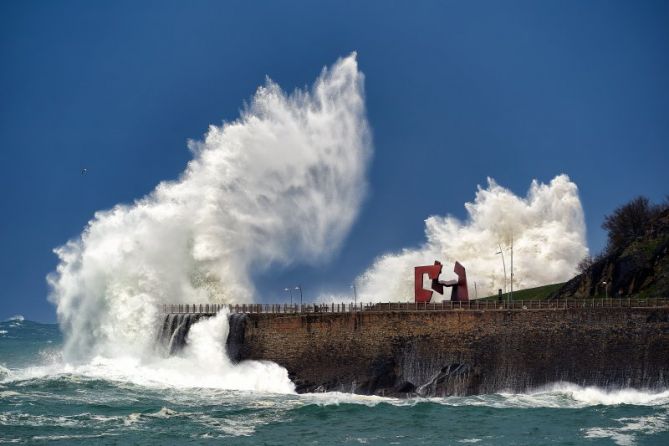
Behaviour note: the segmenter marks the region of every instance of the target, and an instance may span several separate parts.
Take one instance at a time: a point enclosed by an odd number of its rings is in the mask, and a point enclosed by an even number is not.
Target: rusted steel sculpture
[[[430,302],[434,291],[444,295],[444,287],[452,287],[451,297],[451,301],[468,301],[468,292],[466,276],[466,270],[459,262],[455,261],[454,271],[458,278],[454,280],[446,281],[440,281],[439,277],[442,271],[443,266],[440,262],[435,260],[434,265],[421,266],[415,267],[415,302],[420,303],[426,303]],[[426,273],[431,280],[431,290],[423,289],[423,278]]]
[[[438,279],[442,271],[442,263],[436,260],[433,265],[421,266],[415,267],[415,302],[420,303],[429,302],[433,294],[432,290],[423,289],[423,278],[426,273],[432,281],[432,289],[435,290],[435,283]],[[443,294],[443,285],[440,291],[436,290],[442,294]]]

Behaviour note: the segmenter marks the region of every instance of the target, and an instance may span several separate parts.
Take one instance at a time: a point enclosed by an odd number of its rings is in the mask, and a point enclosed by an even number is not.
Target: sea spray
[[[359,301],[406,301],[412,299],[414,282],[413,266],[431,264],[437,259],[445,263],[444,278],[456,277],[452,272],[453,263],[458,260],[466,267],[467,271],[470,298],[494,294],[498,289],[505,289],[505,277],[499,247],[503,249],[506,256],[507,285],[510,289],[510,244],[514,249],[514,288],[518,289],[565,281],[575,274],[577,264],[588,252],[585,240],[585,224],[577,186],[565,175],[558,175],[548,185],[533,181],[526,197],[519,197],[489,178],[487,188],[479,187],[474,201],[464,204],[469,218],[464,222],[452,216],[431,216],[425,220],[426,241],[422,246],[380,256],[369,269],[356,279]]]
[[[147,388],[206,389],[246,391],[269,393],[291,394],[295,392],[295,387],[289,378],[286,369],[272,362],[248,360],[234,364],[226,353],[226,342],[229,331],[228,311],[221,311],[216,316],[202,319],[192,325],[186,336],[185,344],[181,350],[172,355],[166,355],[158,350],[153,354],[139,357],[129,354],[110,357],[99,355],[92,358],[88,362],[78,364],[65,361],[61,356],[55,356],[48,361],[11,371],[0,367],[0,380],[43,380],[62,379],[76,382],[87,379],[138,385]]]
[[[311,89],[287,94],[271,81],[259,89],[238,120],[210,128],[203,141],[190,141],[193,158],[177,181],[160,183],[152,193],[130,205],[117,205],[111,210],[98,212],[79,237],[54,250],[60,259],[56,272],[47,277],[51,288],[50,300],[56,304],[59,321],[66,338],[64,351],[67,361],[85,362],[94,357],[145,360],[153,355],[153,343],[160,326],[157,313],[160,303],[252,302],[254,290],[250,280],[250,271],[297,262],[320,263],[335,253],[356,217],[365,193],[365,173],[372,148],[364,108],[363,81],[354,53],[322,72]]]
[[[183,351],[178,355],[152,361],[149,368],[141,371],[140,375],[147,373],[153,374],[152,380],[157,384],[165,384],[175,387],[196,387],[280,393],[294,393],[294,386],[288,377],[287,370],[269,361],[243,361],[234,365],[226,351],[226,342],[230,328],[228,311],[221,311],[214,317],[199,320],[190,327]]]

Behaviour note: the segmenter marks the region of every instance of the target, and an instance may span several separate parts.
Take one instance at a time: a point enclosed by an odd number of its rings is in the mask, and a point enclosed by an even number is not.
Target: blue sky
[[[279,300],[283,286],[302,282],[307,297],[321,290],[342,290],[381,253],[422,243],[425,218],[432,214],[465,216],[464,202],[472,200],[477,186],[489,177],[523,195],[534,177],[545,182],[564,171],[578,184],[586,216],[589,248],[597,253],[606,241],[600,226],[604,214],[640,193],[658,202],[667,194],[669,157],[669,3],[592,1],[496,2],[243,2],[55,2],[5,1],[0,4],[0,248],[0,299],[3,304],[0,319],[19,313],[40,321],[55,321],[54,308],[47,301],[46,274],[57,267],[53,248],[78,235],[95,211],[143,196],[162,180],[177,178],[190,158],[185,140],[201,137],[209,125],[233,120],[267,74],[288,91],[311,83],[323,67],[355,50],[366,79],[367,107],[376,149],[369,175],[371,191],[358,220],[338,256],[329,264],[313,268],[302,266],[267,272],[254,279],[265,301]],[[79,175],[83,165],[90,174]]]

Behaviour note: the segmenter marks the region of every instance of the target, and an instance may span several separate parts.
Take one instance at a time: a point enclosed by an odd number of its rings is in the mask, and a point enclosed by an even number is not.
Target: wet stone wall
[[[407,396],[490,393],[504,390],[521,391],[559,381],[606,387],[655,388],[669,386],[669,309],[651,309],[599,308],[593,309],[486,311],[329,313],[293,315],[249,314],[243,324],[243,336],[236,334],[234,359],[262,359],[274,361],[287,368],[299,391],[339,390],[367,394]]]

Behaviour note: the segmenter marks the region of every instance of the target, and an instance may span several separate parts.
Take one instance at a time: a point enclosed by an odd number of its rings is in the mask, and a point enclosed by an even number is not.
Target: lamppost
[[[605,296],[608,300],[608,291],[607,282],[605,281],[603,281],[602,284],[604,286],[605,290]]]
[[[290,301],[291,307],[293,302],[292,297],[292,290],[290,288],[286,287],[285,289],[284,287],[284,291],[289,292],[290,296]]]
[[[511,238],[510,254],[511,252],[511,265],[510,280],[510,301],[513,302],[513,284],[514,280],[513,265],[513,235]]]
[[[354,284],[352,284],[351,287],[353,289],[354,297],[354,304],[358,305],[357,304],[357,294],[356,285]]]
[[[300,306],[302,306],[303,300],[302,292],[302,288],[300,284],[293,289],[301,291],[300,292]]]
[[[499,250],[500,251],[495,254],[501,254],[502,261],[503,265],[504,277],[504,292],[506,296],[507,290],[507,277],[506,272],[504,255],[503,250],[501,247],[501,244],[498,244]],[[507,295],[507,299],[508,301],[508,297]]]

